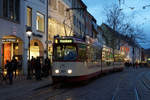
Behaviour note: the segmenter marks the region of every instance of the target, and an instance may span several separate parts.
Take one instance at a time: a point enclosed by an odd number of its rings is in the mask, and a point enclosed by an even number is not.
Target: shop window
[[[45,23],[44,19],[45,19],[43,14],[42,14],[38,12],[37,12],[36,25],[36,29],[41,32],[44,32]]]
[[[32,25],[32,8],[28,7],[27,8],[27,26],[31,27]]]

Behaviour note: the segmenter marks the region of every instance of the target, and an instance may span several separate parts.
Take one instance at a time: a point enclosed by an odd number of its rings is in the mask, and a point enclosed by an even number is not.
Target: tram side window
[[[89,45],[87,49],[87,54],[88,60],[86,61],[91,62],[95,62],[96,59],[95,48],[92,48],[94,47]]]
[[[93,52],[92,54],[93,50],[89,44],[87,47],[87,61],[89,62],[93,61]]]
[[[96,57],[95,50],[92,46],[91,48],[91,56],[92,62],[95,62],[96,61]]]
[[[96,55],[96,60],[99,61],[101,60],[101,50],[97,49],[96,49],[95,53],[96,51],[95,55],[96,53],[95,57]]]
[[[84,61],[86,60],[86,45],[82,45],[84,44],[80,45],[82,44],[78,45],[78,57],[79,59],[77,60]]]
[[[88,46],[87,51],[87,57],[88,57],[87,61],[90,62],[96,62],[100,61],[101,57],[101,50],[93,46]]]

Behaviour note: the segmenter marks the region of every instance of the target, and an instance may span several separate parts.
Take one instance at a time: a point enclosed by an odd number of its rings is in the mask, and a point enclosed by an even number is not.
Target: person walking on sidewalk
[[[47,57],[45,60],[45,64],[43,68],[43,72],[45,77],[49,76],[49,74],[51,67],[51,63],[49,58]]]
[[[7,70],[8,77],[9,79],[9,83],[10,85],[13,84],[13,73],[14,69],[11,63],[11,61],[10,63],[7,59],[5,67]]]
[[[28,60],[28,69],[27,67],[28,72],[27,76],[27,80],[31,80],[31,62],[32,61]]]
[[[31,75],[32,79],[35,73],[36,61],[36,60],[32,55],[31,62],[31,67],[30,65],[31,69],[30,73],[31,71]]]
[[[16,71],[17,73],[18,64],[17,60],[15,58],[14,56],[11,62],[11,64],[14,70],[15,74],[15,79],[17,75]]]
[[[41,80],[41,67],[40,58],[37,58],[36,61],[35,72],[36,76],[36,80]]]

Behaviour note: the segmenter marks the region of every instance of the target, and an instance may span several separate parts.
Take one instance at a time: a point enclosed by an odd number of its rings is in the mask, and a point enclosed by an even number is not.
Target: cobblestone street
[[[101,76],[85,85],[79,85],[77,82],[77,85],[66,85],[55,87],[52,85],[48,85],[52,82],[50,78],[46,79],[44,79],[41,81],[35,81],[21,80],[17,82],[17,80],[12,86],[6,85],[2,85],[0,91],[1,100],[94,100],[143,100],[149,100],[150,98],[150,94],[149,96],[150,90],[150,77],[149,79],[150,73],[150,69],[148,68],[140,68],[136,69],[130,68],[125,68],[123,72],[111,73],[107,75]]]

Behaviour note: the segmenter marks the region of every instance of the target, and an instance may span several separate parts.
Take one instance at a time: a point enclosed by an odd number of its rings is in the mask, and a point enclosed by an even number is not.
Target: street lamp
[[[28,45],[29,49],[28,47],[29,53],[29,61],[30,59],[30,39],[32,34],[32,30],[31,27],[27,27],[26,33],[28,37],[29,41]]]
[[[27,27],[26,32],[27,35],[29,40],[28,45],[29,56],[28,67],[28,72],[27,79],[31,79],[30,72],[31,63],[30,62],[30,39],[32,34],[32,30],[31,27]]]

